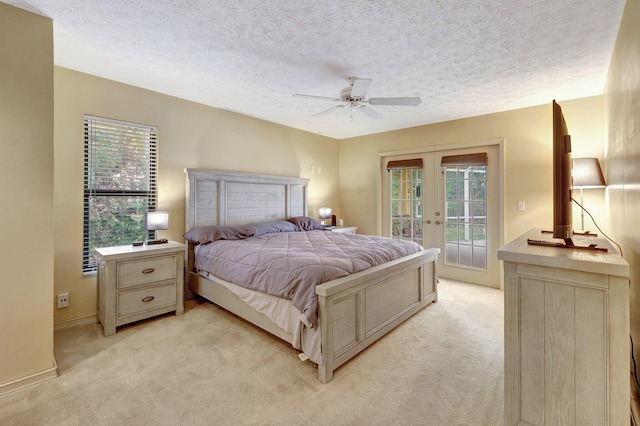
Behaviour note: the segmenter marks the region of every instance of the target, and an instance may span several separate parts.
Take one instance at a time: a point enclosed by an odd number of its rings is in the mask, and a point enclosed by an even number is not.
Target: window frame
[[[159,127],[84,114],[84,165],[83,188],[83,244],[82,267],[83,275],[95,275],[97,267],[93,254],[94,243],[91,237],[91,201],[93,197],[106,197],[110,199],[120,199],[126,197],[141,197],[146,198],[146,205],[142,213],[156,210],[157,204],[158,128]],[[145,177],[137,182],[142,186],[146,186],[146,189],[134,189],[130,188],[114,189],[98,188],[95,183],[96,170],[100,167],[94,160],[94,153],[100,148],[120,152],[118,145],[126,146],[122,142],[133,136],[142,142],[140,154],[136,153],[136,159],[146,161]],[[146,238],[150,239],[155,238],[155,231],[146,231]],[[98,131],[102,137],[102,143],[96,143]],[[144,219],[140,223],[141,231],[145,231]],[[121,240],[121,245],[129,244],[133,242]],[[104,130],[95,130],[99,127]]]

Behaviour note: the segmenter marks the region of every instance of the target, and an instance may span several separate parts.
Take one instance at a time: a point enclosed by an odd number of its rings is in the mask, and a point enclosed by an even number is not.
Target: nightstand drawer
[[[118,262],[117,267],[117,288],[124,288],[133,286],[143,284],[176,278],[176,256],[160,256],[131,261]]]
[[[171,283],[165,285],[117,293],[117,318],[119,318],[171,305],[175,306],[176,302],[176,283]]]

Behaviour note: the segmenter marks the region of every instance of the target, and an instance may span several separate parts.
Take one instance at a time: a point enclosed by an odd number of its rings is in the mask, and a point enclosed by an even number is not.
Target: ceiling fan
[[[420,97],[395,97],[373,98],[367,98],[366,93],[373,80],[355,77],[349,77],[348,79],[350,86],[342,90],[339,98],[302,94],[293,94],[294,97],[338,102],[341,104],[315,114],[311,117],[318,117],[326,115],[343,108],[348,107],[352,111],[355,109],[360,110],[373,119],[379,119],[383,116],[367,105],[418,106],[421,102]]]

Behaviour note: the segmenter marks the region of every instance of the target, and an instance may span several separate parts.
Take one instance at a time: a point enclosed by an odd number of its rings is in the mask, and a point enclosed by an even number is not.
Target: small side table
[[[332,226],[330,230],[334,232],[337,232],[349,234],[355,234],[358,228],[357,226]]]
[[[166,244],[146,245],[135,247],[131,245],[99,248],[94,249],[98,266],[98,318],[104,329],[105,336],[115,335],[116,327],[129,323],[173,311],[180,316],[184,311],[183,299],[184,283],[184,264],[186,245],[170,241]]]

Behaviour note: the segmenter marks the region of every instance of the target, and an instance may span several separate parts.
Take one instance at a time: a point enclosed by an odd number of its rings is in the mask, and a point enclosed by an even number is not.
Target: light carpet
[[[208,302],[200,300],[187,301],[183,316],[166,315],[120,328],[116,335],[105,338],[98,323],[55,332],[55,354],[59,367],[59,377],[0,399],[0,424],[19,425],[294,425],[501,425],[503,421],[503,293],[498,290],[441,279],[438,303],[430,305],[336,371],[333,380],[326,384],[319,383],[315,366],[309,361],[302,363],[291,346]]]

